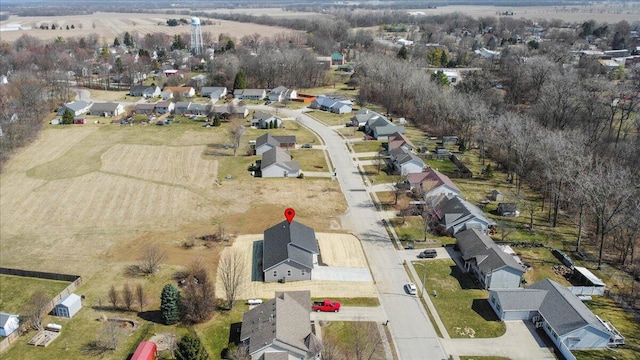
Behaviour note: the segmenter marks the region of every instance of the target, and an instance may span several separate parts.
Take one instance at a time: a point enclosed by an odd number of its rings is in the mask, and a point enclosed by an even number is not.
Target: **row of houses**
[[[352,102],[343,96],[333,96],[319,95],[312,101],[309,107],[315,109],[326,111],[338,114],[344,114],[352,112]]]
[[[242,100],[254,100],[259,101],[267,98],[273,102],[291,101],[297,98],[297,90],[281,86],[270,90],[262,89],[236,89],[234,92],[234,98]],[[150,85],[148,86],[131,86],[129,93],[132,96],[147,98],[162,97],[163,100],[174,98],[177,94],[182,97],[189,98],[196,96],[196,90],[191,86],[166,87],[161,90],[157,85]],[[225,87],[204,86],[199,94],[203,97],[208,97],[213,100],[217,100],[227,96],[229,90]]]
[[[257,138],[254,145],[254,153],[257,155],[262,155],[261,160],[257,160],[259,172],[254,175],[267,178],[277,178],[298,177],[301,173],[299,162],[293,160],[289,152],[284,149],[295,148],[296,140],[296,136],[274,136],[269,133],[266,133]]]
[[[397,125],[384,116],[376,112],[370,110],[366,108],[363,108],[358,111],[355,114],[351,119],[350,125],[364,130],[365,134],[376,140],[387,140],[390,135],[396,133],[405,134],[406,131],[403,125]]]

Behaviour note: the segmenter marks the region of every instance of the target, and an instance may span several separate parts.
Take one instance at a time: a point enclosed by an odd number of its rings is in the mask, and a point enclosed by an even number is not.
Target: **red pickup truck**
[[[313,305],[313,311],[320,312],[338,312],[341,306],[340,302],[335,302],[331,300],[326,299],[326,300],[318,302],[314,302]]]

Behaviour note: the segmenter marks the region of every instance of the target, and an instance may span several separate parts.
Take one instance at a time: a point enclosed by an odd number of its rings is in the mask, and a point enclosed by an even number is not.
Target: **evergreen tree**
[[[209,356],[202,344],[199,338],[191,334],[185,334],[178,343],[175,351],[174,352],[176,359],[181,360],[208,360]]]
[[[441,66],[447,66],[448,62],[449,62],[447,52],[443,50],[441,55],[440,62]]]
[[[218,127],[221,125],[221,121],[219,115],[216,113],[214,117],[213,126]]]
[[[161,305],[160,307],[162,319],[165,324],[170,325],[177,323],[180,318],[180,310],[179,306],[180,302],[180,295],[179,291],[175,286],[171,284],[167,284],[163,289],[161,295]]]
[[[174,38],[173,42],[171,46],[171,50],[180,50],[185,48],[185,45],[180,35],[175,35]]]
[[[114,47],[116,47],[120,46],[120,42],[118,38],[119,37],[115,37],[113,44]]]
[[[131,36],[129,32],[125,32],[123,40],[123,42],[127,47],[133,46],[133,41]]]
[[[117,57],[115,63],[115,69],[116,73],[121,74],[125,71],[124,66],[120,57]]]
[[[246,87],[246,81],[244,73],[241,69],[236,75],[234,82],[234,89],[245,89]]]
[[[228,39],[227,44],[225,46],[225,51],[230,51],[235,49],[235,44],[232,39]]]
[[[67,124],[73,124],[74,120],[74,115],[70,109],[66,109],[65,113],[63,115],[62,119],[62,123],[66,125]]]
[[[407,49],[405,45],[402,45],[402,46],[397,54],[397,56],[398,58],[406,60],[408,55]]]

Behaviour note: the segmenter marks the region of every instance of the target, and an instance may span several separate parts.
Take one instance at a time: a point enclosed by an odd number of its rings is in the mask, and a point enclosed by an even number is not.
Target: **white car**
[[[408,294],[412,295],[416,295],[417,293],[417,289],[414,283],[408,283],[404,285],[405,290]]]

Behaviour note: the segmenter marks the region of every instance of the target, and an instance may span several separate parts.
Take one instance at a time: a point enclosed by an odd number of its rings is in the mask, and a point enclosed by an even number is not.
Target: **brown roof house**
[[[314,265],[318,263],[319,250],[317,240],[313,229],[296,221],[289,222],[286,220],[264,231],[263,252],[262,256],[263,264],[264,281],[269,282],[282,281],[280,282],[293,281],[310,280]]]
[[[448,194],[461,195],[461,192],[449,177],[432,168],[427,168],[422,171],[423,172],[408,174],[407,179],[412,189],[417,187],[423,191],[425,198],[435,197],[442,194]]]
[[[276,297],[247,311],[243,316],[240,339],[241,345],[245,347],[252,360],[279,360],[300,359],[304,360],[321,359],[321,353],[322,347],[321,342],[312,331],[310,318],[311,302],[309,291],[292,291],[288,292],[276,292]]]

